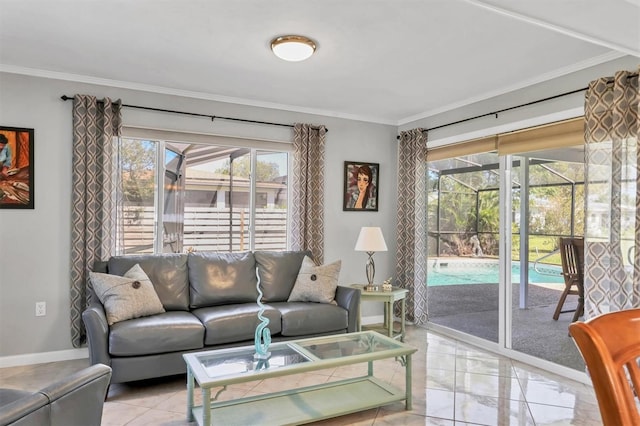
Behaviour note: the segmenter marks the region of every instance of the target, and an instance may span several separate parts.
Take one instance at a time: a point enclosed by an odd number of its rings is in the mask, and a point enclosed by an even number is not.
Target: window
[[[157,131],[147,131],[152,136],[171,136],[171,139],[157,137],[143,138],[144,131],[140,129],[119,140],[118,161],[118,177],[119,181],[118,254],[155,253],[179,253],[191,250],[232,252],[252,250],[287,250],[289,144],[238,139],[249,146],[232,146],[215,144],[220,139],[227,143],[233,138],[218,138],[210,136],[185,134],[183,140],[176,138],[179,134]]]

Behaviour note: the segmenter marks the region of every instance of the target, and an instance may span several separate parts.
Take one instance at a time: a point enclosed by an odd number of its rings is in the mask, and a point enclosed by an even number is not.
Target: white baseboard
[[[81,348],[77,349],[73,349],[58,351],[47,352],[17,355],[0,357],[0,368],[12,367],[52,362],[87,358],[89,357],[87,348]]]

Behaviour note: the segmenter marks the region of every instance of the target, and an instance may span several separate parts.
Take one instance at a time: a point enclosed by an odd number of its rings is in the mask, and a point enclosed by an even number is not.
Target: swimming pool
[[[427,285],[432,286],[497,283],[499,282],[499,265],[497,261],[468,261],[456,259],[455,260],[440,259],[434,260],[430,260],[427,272]],[[561,267],[552,265],[542,265],[538,264],[536,271],[532,262],[529,265],[529,283],[563,283],[564,279],[561,275]],[[512,267],[512,283],[518,283],[520,278],[520,266],[519,262],[513,262]]]

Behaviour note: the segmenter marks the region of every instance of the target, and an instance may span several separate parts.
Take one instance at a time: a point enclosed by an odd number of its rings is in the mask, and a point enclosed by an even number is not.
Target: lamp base
[[[363,286],[364,291],[375,292],[380,291],[380,286],[378,285],[370,284]]]
[[[375,266],[374,261],[372,255],[373,257],[374,252],[367,252],[368,256],[368,260],[367,260],[365,268],[368,285],[367,287],[371,288],[374,287],[373,280],[374,282],[375,270]]]

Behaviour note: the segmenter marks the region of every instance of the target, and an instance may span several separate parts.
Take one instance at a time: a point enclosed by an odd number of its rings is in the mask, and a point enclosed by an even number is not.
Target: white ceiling
[[[321,114],[389,124],[400,124],[557,77],[626,55],[640,56],[640,0],[546,0],[528,1],[496,0],[180,0],[0,0],[0,71],[43,76],[215,100]],[[277,59],[269,49],[271,38],[287,34],[306,34],[318,43],[316,54],[306,62],[290,63]]]

